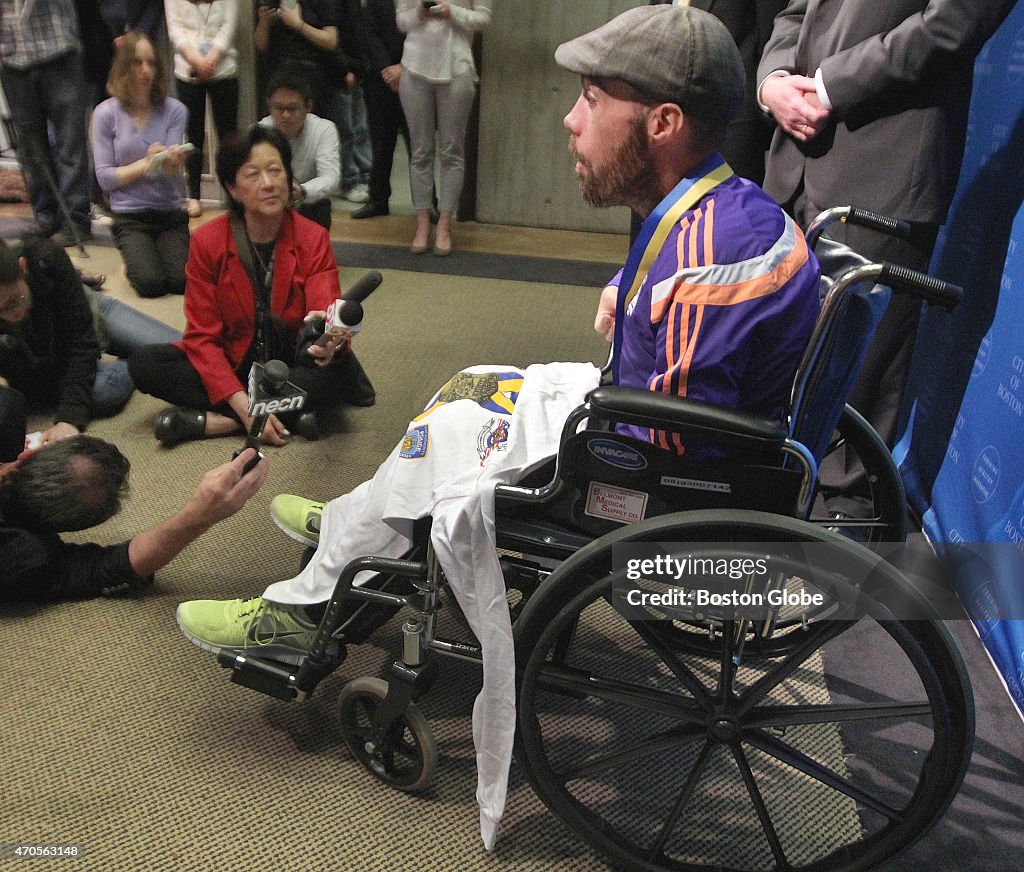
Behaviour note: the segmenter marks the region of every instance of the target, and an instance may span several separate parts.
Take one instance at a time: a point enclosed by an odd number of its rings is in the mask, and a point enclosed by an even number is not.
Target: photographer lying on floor
[[[119,594],[149,585],[155,572],[168,564],[178,553],[216,523],[234,514],[258,491],[267,474],[268,462],[262,459],[248,474],[242,471],[255,454],[251,448],[205,474],[190,499],[174,515],[118,545],[74,544],[63,542],[58,533],[92,528],[116,514],[126,491],[130,463],[112,443],[79,434],[21,454],[17,460],[0,463],[0,563],[5,567],[0,586],[0,601],[49,601]],[[20,396],[10,388],[0,388],[0,444],[7,446],[19,436],[24,441],[25,426]]]

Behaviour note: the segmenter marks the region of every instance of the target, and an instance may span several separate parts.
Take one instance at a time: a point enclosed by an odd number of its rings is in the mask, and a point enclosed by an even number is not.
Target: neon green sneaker
[[[325,503],[289,494],[282,494],[275,497],[271,504],[271,516],[275,524],[288,536],[302,543],[315,548],[319,542],[321,516]]]
[[[259,655],[295,665],[299,664],[312,645],[317,626],[299,616],[299,607],[275,604],[258,597],[231,601],[201,600],[179,603],[176,616],[179,626],[185,636],[194,644],[214,654],[219,654],[222,649],[251,649]]]

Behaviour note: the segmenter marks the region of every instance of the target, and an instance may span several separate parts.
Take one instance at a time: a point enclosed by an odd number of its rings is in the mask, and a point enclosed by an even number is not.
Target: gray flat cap
[[[729,120],[736,114],[744,98],[745,76],[739,51],[725,26],[713,15],[690,6],[654,5],[630,9],[599,28],[560,45],[555,52],[555,60],[561,67],[584,76],[624,81],[643,94],[659,101],[677,103],[683,111],[711,120]]]

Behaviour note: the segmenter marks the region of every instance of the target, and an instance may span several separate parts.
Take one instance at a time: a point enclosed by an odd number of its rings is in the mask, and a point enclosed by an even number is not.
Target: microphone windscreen
[[[279,391],[287,381],[289,374],[289,368],[284,362],[278,359],[272,359],[265,364],[264,369],[264,383],[269,386],[272,391]]]
[[[360,324],[363,318],[363,308],[358,301],[345,299],[342,303],[338,315],[339,319],[344,326],[351,328]]]

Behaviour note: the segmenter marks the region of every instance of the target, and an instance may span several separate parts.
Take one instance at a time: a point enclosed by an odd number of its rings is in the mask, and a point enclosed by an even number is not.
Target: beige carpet
[[[310,702],[285,704],[231,684],[212,657],[187,643],[174,624],[174,607],[185,598],[247,596],[296,570],[302,548],[274,528],[266,510],[273,495],[286,491],[331,498],[370,476],[435,388],[462,366],[482,362],[523,364],[544,359],[603,359],[603,344],[590,328],[597,292],[559,286],[446,278],[388,271],[384,283],[368,302],[358,350],[380,396],[375,408],[345,410],[339,431],[313,444],[300,440],[268,452],[272,468],[265,487],[242,512],[212,530],[158,575],[155,588],[138,598],[3,607],[0,625],[13,665],[0,703],[5,784],[0,804],[0,842],[78,843],[89,853],[78,867],[92,870],[393,869],[591,869],[598,863],[521,785],[510,801],[510,823],[494,857],[479,842],[475,800],[475,766],[468,718],[479,677],[474,666],[446,660],[442,678],[423,706],[438,739],[441,757],[434,785],[426,796],[412,797],[382,787],[351,758],[335,726],[334,702],[344,682],[362,674],[377,675],[397,651],[395,626],[378,632],[379,643],[355,649],[338,674],[325,681]],[[160,449],[151,435],[151,420],[163,403],[137,393],[121,416],[91,425],[90,432],[116,442],[132,462],[131,494],[122,513],[87,536],[103,543],[120,541],[179,506],[205,470],[229,458],[241,439],[225,438]],[[109,292],[179,327],[181,299],[140,300],[124,289],[116,251],[93,246],[89,259],[72,258],[77,265],[109,275]],[[356,270],[342,270],[343,286],[359,276]]]

